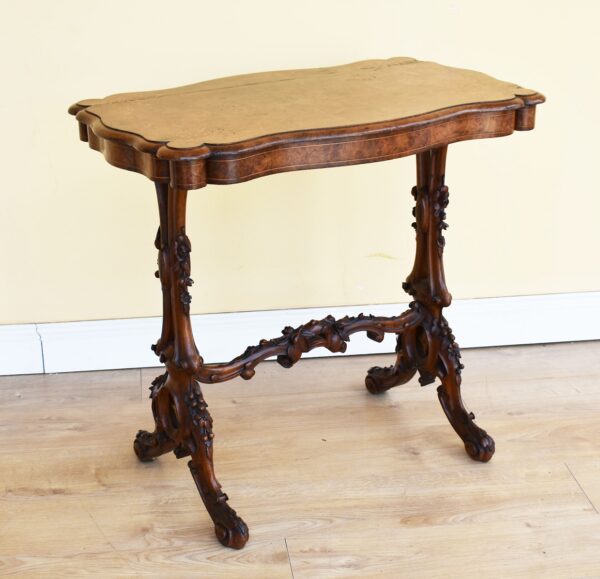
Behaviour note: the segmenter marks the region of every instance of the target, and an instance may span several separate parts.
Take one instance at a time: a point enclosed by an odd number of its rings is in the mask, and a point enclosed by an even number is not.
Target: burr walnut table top
[[[449,67],[404,57],[385,60],[368,60],[336,67],[266,72],[217,79],[165,90],[117,94],[101,99],[81,100],[69,109],[80,122],[82,139],[105,154],[108,161],[120,167],[141,172],[155,181],[168,181],[186,188],[202,187],[206,182],[233,183],[276,172],[316,167],[368,162],[403,156],[459,140],[504,135],[513,131],[533,128],[535,106],[545,100],[542,95],[514,84],[497,80],[479,72]]]

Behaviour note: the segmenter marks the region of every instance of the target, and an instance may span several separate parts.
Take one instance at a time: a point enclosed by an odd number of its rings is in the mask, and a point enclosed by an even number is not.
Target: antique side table
[[[366,377],[366,389],[375,395],[411,379],[417,372],[422,386],[439,378],[438,397],[450,423],[463,442],[470,458],[486,462],[494,453],[494,440],[473,422],[474,415],[466,410],[460,396],[461,373],[460,350],[441,310],[452,302],[445,283],[442,257],[448,191],[444,179],[447,145],[463,140],[502,136],[534,127],[536,105],[545,102],[541,94],[479,73],[406,58],[358,62],[338,67],[258,73],[219,79],[165,90],[118,94],[102,99],[81,100],[68,110],[78,120],[80,137],[116,167],[139,172],[155,182],[160,222],[155,242],[158,253],[158,272],[163,294],[163,320],[161,336],[153,347],[167,371],[152,382],[151,391],[154,432],[139,431],[133,444],[136,455],[145,462],[172,450],[178,458],[190,456],[188,465],[221,544],[235,548],[243,547],[249,536],[247,526],[227,502],[213,469],[213,424],[199,384],[222,382],[238,377],[251,379],[259,362],[274,356],[287,369],[313,348],[324,347],[333,352],[344,352],[351,334],[362,331],[379,343],[387,331],[397,335],[396,360],[394,366],[370,368]],[[402,288],[414,298],[407,311],[391,318],[362,315],[337,320],[330,316],[295,328],[285,327],[280,337],[260,342],[226,364],[205,364],[194,342],[190,320],[190,241],[186,234],[186,192],[212,184],[237,183],[280,172],[381,161],[416,154],[417,180],[412,192],[415,202],[416,256],[414,266]]]

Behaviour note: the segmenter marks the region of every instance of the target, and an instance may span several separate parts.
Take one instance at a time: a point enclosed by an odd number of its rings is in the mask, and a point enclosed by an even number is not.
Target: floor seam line
[[[566,468],[571,476],[575,481],[579,487],[581,491],[597,514],[600,514],[598,510],[590,498],[585,491],[580,483],[574,475],[567,463],[565,462],[564,464]]]
[[[101,529],[96,520],[89,510],[84,507],[85,512],[87,513],[90,518],[100,534],[111,548],[117,557],[127,565],[130,569],[132,568],[130,563],[126,557],[125,553],[120,552],[108,538],[102,529]]]
[[[288,560],[292,577],[292,579],[295,579],[294,576],[293,568],[289,551],[289,548],[287,543],[287,539],[288,538],[284,537],[284,541],[288,558]]]

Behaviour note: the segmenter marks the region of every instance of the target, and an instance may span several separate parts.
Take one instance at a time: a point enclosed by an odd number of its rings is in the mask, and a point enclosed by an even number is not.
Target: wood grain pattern
[[[432,401],[429,388],[401,387],[380,398],[367,395],[359,377],[366,366],[387,363],[391,356],[301,360],[292,374],[267,361],[250,387],[243,380],[203,386],[217,424],[219,471],[253,529],[253,539],[242,552],[223,549],[211,536],[211,522],[202,511],[183,464],[168,458],[142,465],[131,454],[129,442],[135,424],[147,419],[147,385],[157,369],[0,378],[0,575],[64,577],[70,575],[117,576],[293,577],[297,579],[317,577],[507,577],[592,577],[600,574],[597,546],[600,539],[600,520],[595,465],[600,448],[600,389],[600,342],[467,350],[462,354],[470,373],[466,391],[501,443],[494,461],[485,466],[465,458]],[[257,425],[269,423],[269,437],[239,436],[239,432],[257,433]]]
[[[384,60],[370,60],[335,67],[266,72],[223,78],[165,90],[119,94],[100,99],[81,101],[77,104],[102,120],[105,126],[140,136],[147,141],[165,143],[171,150],[184,150],[214,145],[227,145],[279,134],[342,127],[371,125],[396,119],[411,118],[445,109],[478,103],[506,102],[520,96],[531,98],[535,92],[475,71],[461,69],[401,57]]]
[[[501,81],[480,73],[407,58],[359,62],[337,67],[268,72],[213,80],[177,88],[139,93],[125,93],[105,98],[79,101],[69,109],[79,120],[81,138],[103,154],[112,165],[142,173],[156,182],[169,182],[175,187],[194,189],[210,183],[221,184],[236,183],[279,172],[380,161],[413,154],[461,140],[509,135],[515,130],[530,130],[534,125],[536,105],[544,102],[544,97],[534,91]]]

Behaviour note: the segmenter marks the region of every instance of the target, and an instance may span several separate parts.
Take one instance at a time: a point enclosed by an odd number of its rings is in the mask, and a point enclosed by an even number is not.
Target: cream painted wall
[[[118,92],[162,88],[209,78],[270,69],[326,66],[362,59],[405,55],[478,70],[540,90],[549,100],[538,109],[538,129],[507,138],[458,144],[450,147],[447,176],[451,192],[446,258],[447,280],[455,298],[589,291],[600,289],[598,217],[600,209],[597,178],[599,119],[595,100],[600,88],[597,63],[599,44],[595,28],[600,16],[600,3],[579,1],[384,1],[264,0],[224,2],[133,0],[4,3],[0,49],[4,82],[1,101],[3,185],[1,191],[0,324],[157,316],[160,304],[153,243],[157,222],[153,185],[142,176],[115,169],[78,140],[76,123],[65,111],[73,101]],[[370,165],[282,174],[235,186],[212,186],[191,193],[189,231],[193,246],[193,313],[317,306],[398,302],[405,299],[399,285],[412,265],[413,245],[410,189],[414,181],[414,161],[409,158]]]

